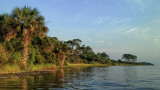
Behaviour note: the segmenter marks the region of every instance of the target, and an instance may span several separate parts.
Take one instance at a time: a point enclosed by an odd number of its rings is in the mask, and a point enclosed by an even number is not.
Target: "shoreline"
[[[134,64],[136,65],[130,64],[69,64],[66,66],[62,67],[58,66],[52,67],[45,67],[47,68],[44,67],[43,69],[33,70],[27,70],[25,71],[23,70],[19,72],[5,73],[0,73],[0,79],[11,78],[16,78],[28,76],[45,75],[43,74],[53,73],[57,70],[61,68],[71,68],[86,67],[102,67],[117,66],[150,66],[148,65],[138,65]]]

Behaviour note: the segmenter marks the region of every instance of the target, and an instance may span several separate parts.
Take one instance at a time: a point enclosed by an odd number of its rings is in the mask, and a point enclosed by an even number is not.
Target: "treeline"
[[[95,54],[90,46],[81,45],[82,41],[79,39],[75,39],[67,41],[61,41],[57,39],[59,38],[54,37],[50,37],[45,34],[49,31],[44,21],[44,17],[40,15],[38,10],[35,7],[34,9],[24,6],[26,7],[20,8],[15,8],[12,12],[11,14],[4,14],[0,15],[0,66],[2,66],[6,64],[11,64],[20,65],[20,67],[24,68],[28,67],[32,65],[41,64],[52,63],[57,65],[62,66],[66,65],[68,61],[68,63],[97,63],[106,64],[111,63],[111,61],[109,57],[105,52]]]

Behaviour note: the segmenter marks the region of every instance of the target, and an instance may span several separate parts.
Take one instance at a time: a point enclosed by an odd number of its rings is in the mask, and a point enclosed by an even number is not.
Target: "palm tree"
[[[15,23],[9,14],[3,14],[1,15],[0,16],[0,38],[1,40],[6,39],[7,41],[16,36],[17,34],[16,29],[17,29],[13,24],[17,23],[16,22]]]
[[[73,49],[76,44],[75,43],[73,40],[70,40],[66,42],[71,46],[72,50],[72,55],[74,50]]]
[[[69,48],[68,44],[61,41],[59,43],[58,41],[55,47],[54,51],[56,55],[57,63],[61,66],[63,66],[65,61],[66,55],[68,52],[69,54]],[[59,59],[62,57],[62,60]]]
[[[73,53],[74,50],[74,46],[76,46],[76,49],[77,51],[82,41],[79,39],[72,39],[74,40],[70,40],[66,42],[71,46],[72,50],[72,55],[74,52]]]
[[[81,44],[82,41],[79,39],[73,39],[73,41],[76,46]]]
[[[86,49],[85,45],[82,45],[80,48],[80,54],[82,54],[85,50]]]
[[[82,41],[79,39],[73,39],[74,44],[75,42],[76,48],[74,55],[75,53],[75,59],[78,63],[78,55],[80,51],[80,45]]]
[[[8,41],[14,37],[15,37],[15,36],[20,38],[22,42],[21,42],[23,46],[23,51],[22,56],[23,60],[22,67],[25,67],[28,59],[28,55],[29,45],[31,42],[33,36],[36,35],[43,37],[44,37],[44,35],[48,30],[48,29],[45,25],[44,21],[44,17],[40,15],[39,14],[38,10],[36,8],[32,9],[28,7],[25,6],[24,8],[20,9],[21,8],[16,8],[13,10],[11,15],[9,16],[5,15],[4,20],[5,21],[5,18],[6,17],[8,22],[6,22],[3,22],[3,28],[0,32],[3,32],[5,36],[5,41]],[[4,29],[5,25],[8,25],[6,26],[10,28],[5,28]],[[0,27],[2,27],[1,25]]]
[[[25,7],[21,9],[17,8],[13,10],[12,15],[16,22],[18,22],[18,27],[22,29],[19,29],[22,36],[21,40],[22,39],[23,50],[22,59],[23,57],[23,62],[22,66],[25,67],[26,65],[26,63],[28,59],[28,53],[29,47],[28,47],[32,39],[33,35],[38,35],[44,37],[44,35],[48,30],[48,29],[45,25],[44,21],[44,17],[40,15],[39,14],[38,10],[36,8],[32,9],[28,7],[25,6]]]
[[[63,67],[65,61],[66,55],[66,53],[69,53],[69,47],[67,43],[63,43],[62,50],[62,58],[61,67]]]
[[[53,51],[54,52],[55,52],[57,63],[59,63],[60,55],[61,57],[62,47],[62,43],[64,42],[61,41],[59,42],[57,42]]]

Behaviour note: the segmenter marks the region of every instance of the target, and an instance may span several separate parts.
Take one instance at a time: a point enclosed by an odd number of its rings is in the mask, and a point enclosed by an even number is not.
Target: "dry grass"
[[[68,64],[67,67],[88,67],[101,66],[111,66],[113,65],[107,64],[97,64],[99,63],[95,64],[85,64],[82,63],[78,64]]]
[[[7,64],[0,67],[0,74],[4,74],[15,73],[19,73],[31,71],[44,71],[55,70],[56,66],[55,64],[40,64],[31,66],[26,68],[25,70],[21,69],[22,68],[18,65],[15,65]]]
[[[52,71],[57,70],[55,69],[60,67],[61,66],[57,66],[54,64],[41,64],[29,66],[24,70],[23,71],[19,65],[15,65],[7,64],[0,67],[0,74],[4,74],[15,73],[30,72],[35,71]],[[66,67],[65,65],[63,68],[68,67],[89,67],[102,66],[100,67],[105,66],[114,66],[111,64],[98,64],[100,63],[88,64],[82,63],[74,64],[68,63]],[[117,63],[113,65],[116,66],[130,66],[134,64],[127,64]]]
[[[4,73],[2,74],[7,73],[17,73],[22,72],[21,68],[17,65],[5,64],[7,65],[2,66],[0,69],[0,74],[1,74]]]
[[[41,71],[46,70],[52,68],[56,68],[56,65],[54,64],[36,64],[38,65],[34,65],[30,67],[28,67],[29,72],[30,71]]]

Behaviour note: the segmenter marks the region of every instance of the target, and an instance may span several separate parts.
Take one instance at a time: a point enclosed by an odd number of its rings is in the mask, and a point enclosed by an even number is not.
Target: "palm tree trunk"
[[[78,46],[76,47],[75,58],[76,62],[78,62]]]
[[[27,85],[28,87],[26,78],[23,77],[22,80],[21,84],[22,82],[22,90],[27,90],[28,89]]]
[[[25,68],[28,58],[28,49],[29,51],[28,47],[29,46],[23,48],[23,57],[22,55],[23,58],[22,67]]]
[[[66,56],[66,53],[64,51],[61,64],[61,67],[63,67]]]
[[[23,36],[22,41],[23,39],[22,43],[23,47],[23,52],[22,56],[23,60],[22,64],[22,68],[25,68],[26,66],[26,65],[28,58],[28,53],[29,47],[28,49],[30,39],[29,41],[29,33],[27,29],[24,29],[23,34]]]
[[[0,55],[3,51],[3,47],[0,43]]]
[[[59,58],[60,60],[60,53],[58,51],[56,54],[56,58],[57,64],[55,65],[60,65]]]
[[[73,44],[72,46],[72,56],[73,54]]]

